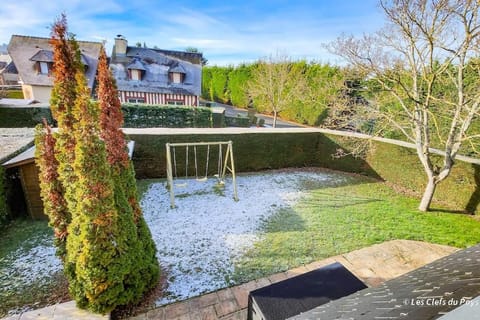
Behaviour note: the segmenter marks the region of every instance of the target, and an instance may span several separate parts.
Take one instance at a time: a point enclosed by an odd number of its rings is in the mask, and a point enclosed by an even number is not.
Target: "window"
[[[131,103],[145,103],[145,99],[143,98],[128,98],[128,102]]]
[[[185,75],[184,73],[176,72],[170,72],[169,76],[172,83],[176,83],[179,84],[184,82]]]
[[[182,100],[167,100],[167,104],[170,105],[176,105],[180,106],[184,105],[184,101]]]
[[[38,62],[39,66],[39,73],[42,74],[47,74],[45,75],[49,74],[49,67],[47,62],[40,61],[42,62]]]
[[[175,83],[181,83],[181,74],[179,73],[173,73],[172,76],[172,82]]]
[[[142,76],[142,71],[137,69],[132,69],[131,71],[130,69],[131,79],[132,80],[141,80]]]

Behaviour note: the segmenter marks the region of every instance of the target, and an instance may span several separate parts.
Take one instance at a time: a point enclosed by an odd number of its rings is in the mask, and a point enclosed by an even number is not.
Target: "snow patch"
[[[304,194],[300,189],[304,180],[320,182],[339,181],[342,177],[331,173],[294,171],[296,172],[274,172],[263,174],[242,175],[237,177],[239,202],[233,200],[233,187],[231,178],[226,181],[224,188],[220,193],[214,178],[204,182],[199,182],[194,179],[183,179],[174,184],[176,208],[171,209],[169,194],[165,182],[151,184],[141,202],[143,212],[157,246],[159,261],[169,274],[167,294],[156,303],[159,305],[185,299],[232,285],[231,277],[234,271],[234,262],[259,239],[259,228],[261,223],[280,208],[294,205]]]

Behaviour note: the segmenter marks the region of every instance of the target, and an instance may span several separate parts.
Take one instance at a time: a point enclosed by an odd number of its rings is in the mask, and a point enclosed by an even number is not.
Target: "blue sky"
[[[358,35],[373,32],[383,26],[383,17],[377,5],[377,0],[339,0],[335,1],[311,0],[286,1],[282,0],[242,1],[190,1],[174,0],[166,1],[132,0],[69,0],[65,1],[7,0],[0,7],[0,44],[9,42],[10,36],[14,34],[48,37],[50,33],[49,26],[62,12],[66,12],[70,31],[76,34],[78,40],[99,41],[106,40],[107,52],[110,53],[114,38],[118,34],[124,35],[132,46],[139,41],[150,47],[157,46],[163,49],[182,50],[190,46],[197,47],[209,61],[209,65],[224,65],[250,62],[277,52],[299,59],[315,60],[320,62],[341,63],[339,59],[322,48],[322,44],[330,42],[342,33]]]

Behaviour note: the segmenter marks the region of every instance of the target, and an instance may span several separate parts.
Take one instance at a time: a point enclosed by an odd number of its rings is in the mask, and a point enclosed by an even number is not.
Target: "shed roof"
[[[5,168],[10,168],[20,166],[25,164],[34,162],[35,158],[35,146],[33,146],[6,162],[2,164]],[[127,145],[128,149],[129,157],[132,159],[135,142],[133,141],[129,141]]]
[[[26,149],[33,144],[34,136],[34,128],[0,128],[0,163],[6,160],[10,159],[16,154],[21,151]]]

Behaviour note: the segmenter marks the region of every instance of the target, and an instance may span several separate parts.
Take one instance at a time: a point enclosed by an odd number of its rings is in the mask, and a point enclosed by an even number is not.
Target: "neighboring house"
[[[0,85],[18,85],[18,72],[14,63],[11,61],[8,63],[1,61],[0,62]]]
[[[128,46],[128,41],[120,34],[115,40],[110,63],[110,68],[116,80],[120,99],[122,103],[129,102],[133,103],[162,104],[197,106],[201,95],[202,53],[175,51]]]
[[[8,51],[17,69],[19,78],[19,82],[22,86],[23,95],[25,99],[34,99],[43,102],[49,102],[50,98],[51,90],[53,86],[52,68],[53,64],[53,49],[49,43],[50,39],[48,38],[33,37],[29,36],[13,35],[8,46]],[[81,52],[81,61],[85,68],[85,73],[89,87],[92,91],[96,75],[99,55],[103,43],[97,42],[77,41]]]

